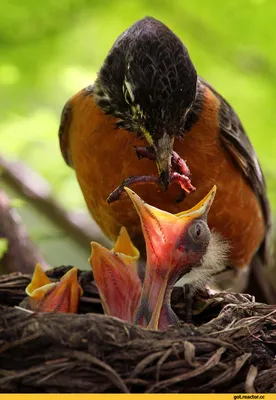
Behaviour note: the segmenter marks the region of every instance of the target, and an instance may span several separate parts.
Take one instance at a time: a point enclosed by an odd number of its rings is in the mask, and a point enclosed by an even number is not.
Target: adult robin
[[[132,184],[136,192],[148,203],[174,214],[190,208],[202,199],[213,185],[217,184],[217,194],[207,222],[229,245],[227,268],[218,277],[219,285],[223,288],[227,286],[236,291],[242,291],[246,284],[250,263],[257,258],[261,264],[266,264],[268,257],[268,235],[270,224],[270,213],[264,177],[255,152],[234,110],[210,85],[197,74],[186,47],[174,33],[162,23],[149,16],[137,22],[119,36],[107,56],[94,84],[80,91],[67,102],[62,113],[59,135],[62,154],[67,164],[74,168],[87,205],[96,222],[111,240],[115,242],[121,226],[126,227],[135,245],[143,254],[144,242],[138,217],[128,197],[120,192],[120,183]],[[183,195],[183,188],[191,194]],[[191,185],[188,166],[192,175]],[[192,184],[197,188],[194,192]]]

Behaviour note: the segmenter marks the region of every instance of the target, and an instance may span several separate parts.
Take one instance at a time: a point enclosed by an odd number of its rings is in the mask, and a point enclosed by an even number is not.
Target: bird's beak
[[[174,141],[174,137],[170,137],[166,132],[159,140],[153,143],[153,147],[155,151],[156,158],[156,162],[159,175],[161,185],[164,190],[167,190],[170,182],[171,168],[171,163]]]
[[[173,286],[178,279],[190,270],[190,256],[189,248],[178,250],[178,244],[181,238],[190,225],[193,220],[201,218],[206,218],[213,201],[216,191],[215,185],[210,192],[195,206],[189,210],[175,215],[161,210],[147,204],[134,192],[130,188],[125,188],[135,207],[139,215],[145,239],[147,252],[147,263],[140,309],[138,310],[137,320],[141,317],[145,317],[149,328],[166,330],[171,320],[176,319],[170,307],[170,295]],[[170,310],[169,314],[166,310]]]
[[[27,286],[26,291],[30,301],[30,306],[33,310],[43,312],[56,312],[77,313],[79,300],[83,292],[78,283],[78,279],[77,275],[78,271],[75,267],[71,269],[61,278],[59,282],[51,282],[39,264],[37,263],[31,283]]]
[[[48,285],[51,285],[52,283],[51,281],[47,276],[39,263],[37,264],[36,264],[32,279],[29,285],[27,286],[25,291],[28,296],[33,298],[42,299],[44,294],[48,289],[47,290]]]
[[[217,188],[215,184],[213,187],[205,197],[198,203],[195,206],[188,210],[175,214],[178,218],[187,218],[191,220],[205,216],[207,217],[209,211],[212,205],[216,192]]]
[[[138,260],[140,255],[139,251],[132,243],[126,229],[122,227],[120,233],[113,249],[108,250],[96,242],[91,242],[92,254],[89,260],[93,271],[94,278],[98,288],[105,314],[117,317],[123,320],[133,323],[140,301],[142,289],[140,280],[137,273]]]

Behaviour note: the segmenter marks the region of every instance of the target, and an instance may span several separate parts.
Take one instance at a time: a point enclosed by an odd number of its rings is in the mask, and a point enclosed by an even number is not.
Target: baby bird
[[[32,280],[25,290],[29,298],[29,308],[34,311],[41,312],[54,312],[77,313],[80,298],[83,293],[83,291],[78,282],[77,274],[78,270],[75,267],[71,269],[61,278],[59,282],[52,282],[47,276],[41,266],[37,264],[33,275]]]
[[[138,276],[138,267],[139,252],[132,243],[125,229],[123,227],[113,250],[108,250],[93,242],[90,261],[103,304],[106,313],[151,329],[167,330],[169,326],[178,322],[177,317],[171,308],[170,297],[174,285],[182,276],[185,283],[191,283],[195,289],[201,287],[209,282],[214,274],[225,268],[227,246],[218,235],[210,231],[207,222],[207,217],[216,192],[216,185],[210,191],[199,203],[189,210],[176,214],[172,214],[147,204],[133,191],[126,187],[126,191],[132,201],[139,216],[146,245],[147,257],[144,279],[142,283]]]

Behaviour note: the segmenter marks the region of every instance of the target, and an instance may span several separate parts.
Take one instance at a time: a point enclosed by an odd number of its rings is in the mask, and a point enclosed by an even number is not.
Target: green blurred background
[[[199,74],[209,81],[232,105],[238,113],[255,147],[267,179],[269,197],[275,214],[276,208],[276,110],[276,35],[275,31],[276,15],[276,0],[195,0],[191,1],[175,0],[131,0],[127,1],[119,0],[46,0],[39,2],[32,0],[9,0],[0,4],[0,91],[1,95],[0,152],[7,157],[15,157],[23,161],[49,181],[55,198],[69,210],[86,209],[73,171],[66,166],[60,154],[57,134],[62,107],[69,97],[94,81],[97,72],[111,46],[119,34],[137,20],[147,15],[151,15],[167,24],[186,44]],[[53,245],[58,237],[66,238],[66,234],[55,234],[50,224],[47,233],[41,219],[27,210],[28,204],[18,207],[30,234],[47,254],[51,263],[56,264],[70,262],[85,265],[89,250],[76,256],[76,248],[67,253],[64,249],[70,247],[67,243],[53,255]],[[16,196],[6,188],[11,197]]]

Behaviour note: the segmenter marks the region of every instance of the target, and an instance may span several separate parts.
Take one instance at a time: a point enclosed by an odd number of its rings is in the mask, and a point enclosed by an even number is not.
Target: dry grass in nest
[[[202,309],[194,317],[193,324],[182,323],[166,332],[149,331],[103,315],[96,287],[92,281],[93,277],[90,272],[81,272],[79,277],[84,293],[80,303],[79,314],[56,314],[30,313],[14,307],[25,298],[25,288],[31,279],[29,275],[13,274],[0,277],[0,392],[46,392],[50,393],[71,392],[113,393],[118,392],[214,393],[219,392],[276,392],[276,307],[254,302],[253,298],[248,295],[221,293],[207,300],[198,298],[194,309]],[[181,320],[185,312],[185,302],[182,288],[174,288],[172,299],[173,308]],[[64,274],[69,267],[61,267],[47,273],[52,278],[58,278]]]

